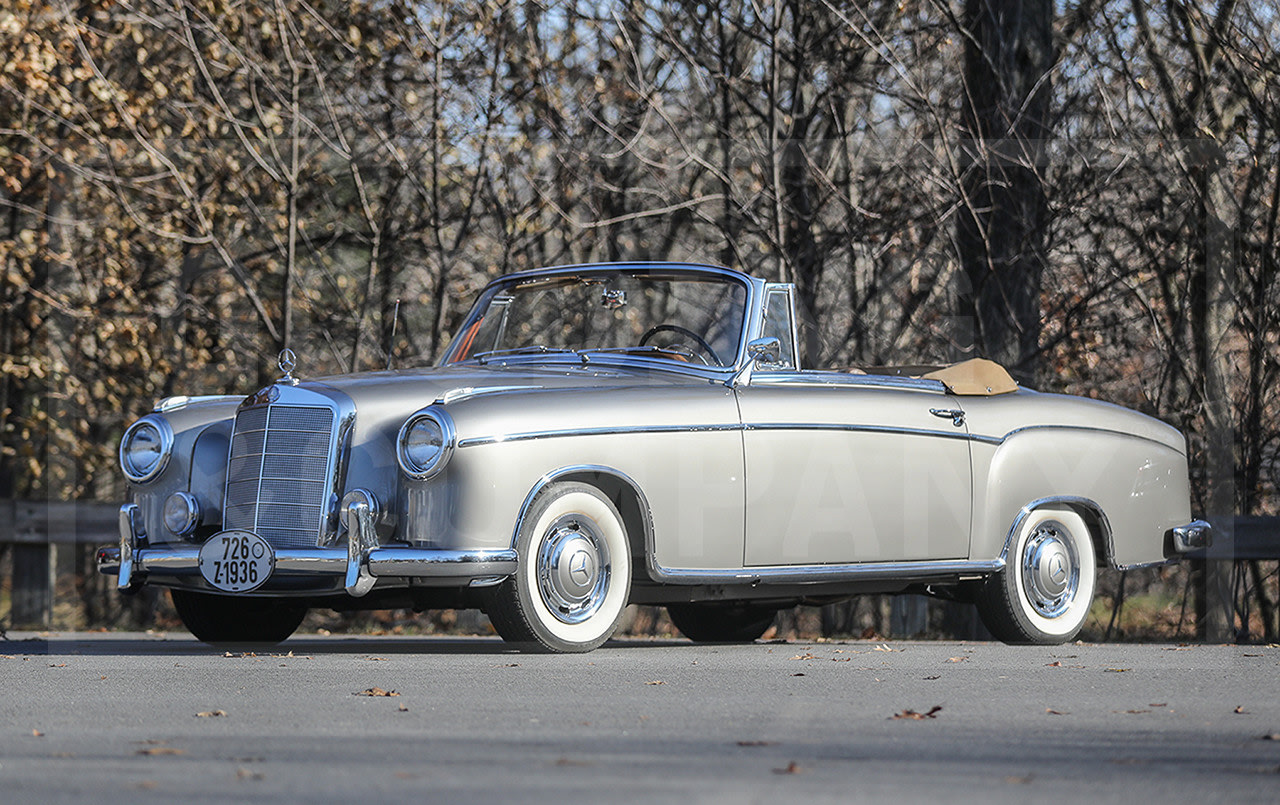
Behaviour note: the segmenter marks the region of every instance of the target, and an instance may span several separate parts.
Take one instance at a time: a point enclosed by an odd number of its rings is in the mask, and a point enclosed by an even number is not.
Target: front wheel
[[[994,636],[1007,643],[1051,645],[1064,643],[1075,637],[1087,618],[1094,595],[1097,566],[1095,550],[1089,529],[1079,514],[1067,508],[1043,508],[1032,512],[1020,528],[1009,549],[1005,568],[988,579],[978,594],[978,607],[983,623]]]
[[[287,639],[300,625],[308,610],[307,606],[287,599],[221,595],[171,589],[170,594],[174,606],[185,627],[200,641],[217,646],[248,644],[274,645]]]
[[[548,652],[585,652],[600,646],[613,634],[628,601],[631,572],[630,549],[625,527],[615,506],[598,489],[578,482],[561,482],[539,491],[520,525],[516,545],[519,561],[517,573],[490,592],[485,608],[496,630],[505,640]]]

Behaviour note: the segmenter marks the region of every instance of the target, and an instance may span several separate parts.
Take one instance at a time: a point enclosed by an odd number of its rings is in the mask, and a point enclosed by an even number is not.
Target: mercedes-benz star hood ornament
[[[293,377],[292,373],[297,364],[297,358],[295,353],[289,348],[282,349],[278,356],[278,366],[282,373],[282,377],[276,382],[292,385],[296,385],[298,381]]]

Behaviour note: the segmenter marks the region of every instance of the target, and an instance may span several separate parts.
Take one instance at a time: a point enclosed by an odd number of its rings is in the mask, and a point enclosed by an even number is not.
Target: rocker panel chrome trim
[[[987,574],[997,572],[1006,565],[1003,559],[974,561],[966,560],[785,566],[751,567],[739,569],[708,569],[662,568],[655,563],[650,567],[657,580],[674,584],[787,584],[899,579],[905,581],[921,581],[943,577],[974,574]]]

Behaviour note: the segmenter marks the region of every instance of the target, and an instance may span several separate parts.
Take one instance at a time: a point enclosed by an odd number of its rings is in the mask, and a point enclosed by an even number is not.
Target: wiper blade
[[[483,364],[494,358],[498,358],[525,355],[552,354],[564,354],[581,355],[576,350],[562,348],[553,348],[542,345],[486,351],[475,354],[472,358]]]

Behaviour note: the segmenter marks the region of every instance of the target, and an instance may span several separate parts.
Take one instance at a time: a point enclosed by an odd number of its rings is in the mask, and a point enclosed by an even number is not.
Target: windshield
[[[445,364],[469,360],[484,362],[524,355],[571,352],[587,359],[611,353],[645,356],[700,366],[725,367],[735,364],[743,327],[747,294],[747,284],[726,277],[622,272],[616,273],[514,279],[486,291],[445,358]]]

